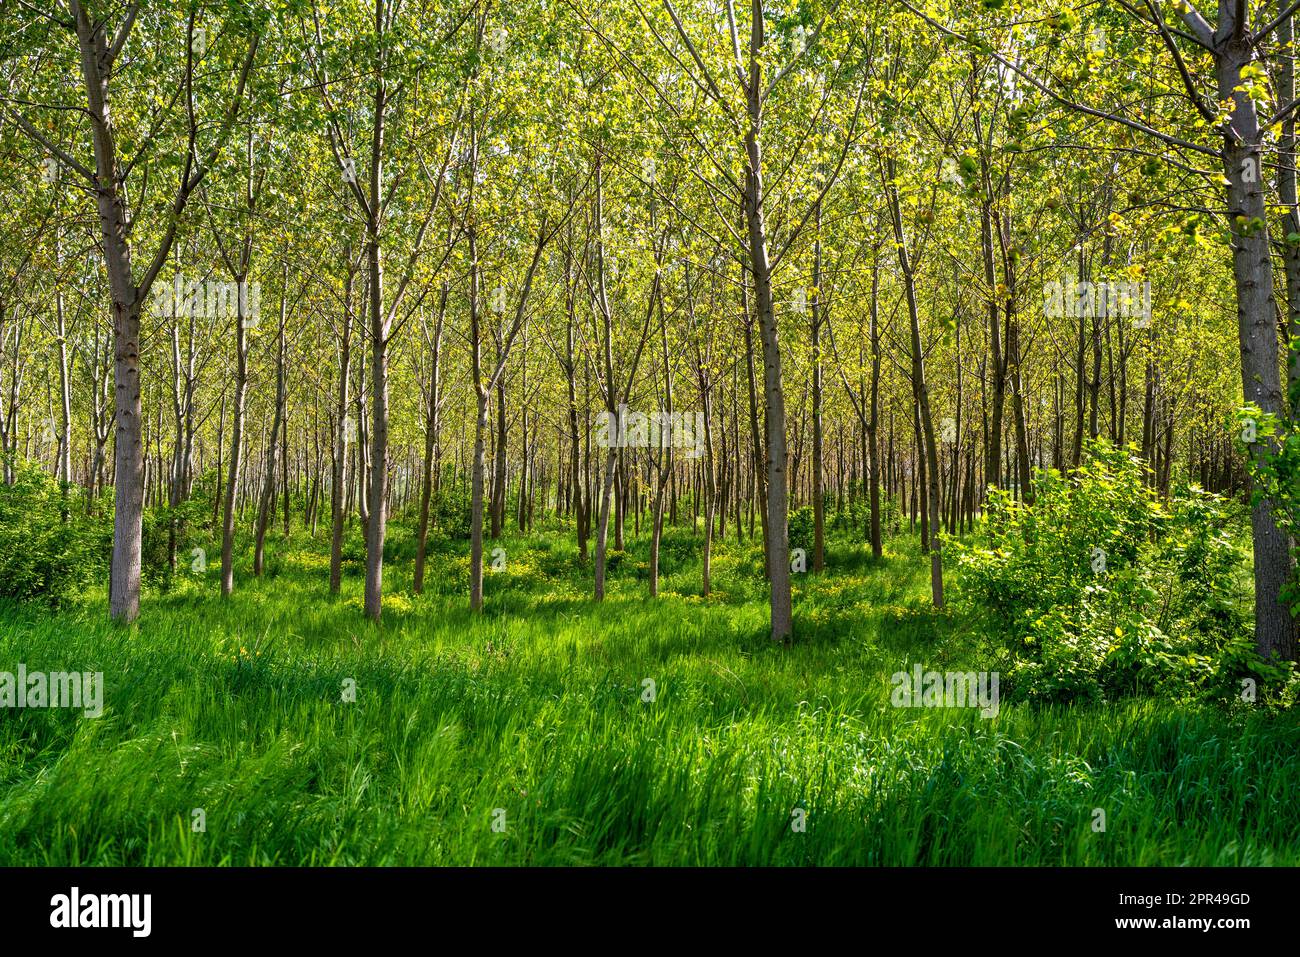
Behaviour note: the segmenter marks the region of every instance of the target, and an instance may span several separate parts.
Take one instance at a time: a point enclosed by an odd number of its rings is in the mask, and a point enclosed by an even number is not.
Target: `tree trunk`
[[[1241,69],[1251,63],[1252,49],[1248,38],[1233,41],[1230,37],[1219,42],[1215,59],[1221,99],[1234,101],[1231,135],[1225,137],[1224,153],[1228,218],[1233,225],[1233,272],[1236,289],[1243,389],[1245,400],[1256,404],[1266,413],[1285,418],[1287,412],[1280,379],[1280,362],[1273,291],[1274,287],[1260,153],[1261,132],[1255,102],[1240,86]],[[1263,656],[1296,659],[1296,624],[1280,592],[1294,579],[1291,542],[1274,520],[1271,501],[1262,498],[1252,509],[1255,591],[1255,631],[1257,651]],[[1262,442],[1252,448],[1252,454],[1259,462],[1269,451]],[[1226,9],[1227,0],[1221,0],[1221,15]]]
[[[336,430],[331,491],[331,513],[332,521],[329,592],[336,595],[341,591],[342,563],[342,551],[344,535],[346,495],[350,479],[349,469],[350,453],[349,417],[351,401],[350,395],[353,279],[351,245],[345,247],[345,257],[348,263],[348,274],[345,280],[343,317],[340,336],[338,386],[336,412]]]
[[[241,301],[236,310],[236,372],[232,414],[231,437],[231,449],[223,508],[221,563],[221,594],[228,597],[233,591],[233,557],[235,509],[241,472],[245,398],[246,394],[248,349],[247,324],[241,296]],[[242,277],[237,277],[236,282],[243,283]]]
[[[766,551],[770,590],[771,639],[783,642],[791,638],[793,629],[788,527],[787,451],[785,398],[782,380],[782,358],[774,309],[764,209],[763,164],[761,142],[763,115],[763,78],[757,52],[762,48],[764,28],[760,4],[756,2],[751,27],[751,55],[749,81],[746,88],[749,124],[745,141],[748,164],[745,177],[744,207],[748,233],[750,270],[753,278],[757,317],[763,351],[767,449],[766,466],[767,541]]]

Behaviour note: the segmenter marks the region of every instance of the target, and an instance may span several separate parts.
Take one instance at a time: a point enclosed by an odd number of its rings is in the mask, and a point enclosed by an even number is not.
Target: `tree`
[[[257,51],[260,32],[251,12],[238,8],[230,19],[231,37],[249,36],[235,73],[237,79],[212,143],[204,150],[199,145],[199,98],[196,94],[195,32],[198,7],[193,7],[185,21],[185,53],[181,63],[163,61],[158,64],[184,99],[183,158],[172,200],[159,215],[158,236],[142,273],[134,268],[135,237],[144,232],[141,210],[132,210],[125,187],[131,174],[154,146],[166,122],[135,138],[139,150],[130,158],[120,156],[113,68],[131,36],[141,11],[140,3],[130,3],[116,28],[98,17],[80,0],[56,0],[46,19],[76,39],[85,107],[76,109],[86,117],[93,161],[86,163],[42,133],[21,111],[9,111],[16,125],[82,179],[95,198],[102,232],[102,250],[109,282],[113,328],[116,436],[114,537],[109,596],[110,616],[122,622],[132,622],[139,614],[143,493],[143,463],[140,364],[140,316],[145,301],[175,241],[181,218],[192,196],[217,161],[237,117]],[[151,12],[148,16],[151,34],[168,33],[170,16]],[[225,59],[231,55],[224,47],[215,43],[210,55]]]

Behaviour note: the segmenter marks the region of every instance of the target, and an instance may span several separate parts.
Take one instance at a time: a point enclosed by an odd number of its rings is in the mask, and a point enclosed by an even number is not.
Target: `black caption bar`
[[[137,947],[280,941],[331,946],[369,943],[394,931],[453,933],[493,943],[661,941],[678,928],[696,943],[711,939],[732,946],[748,941],[766,945],[786,935],[810,942],[840,934],[865,942],[884,932],[905,931],[935,945],[1046,935],[1039,940],[1134,939],[1183,943],[1194,936],[1219,944],[1277,939],[1289,929],[1289,907],[1298,887],[1295,869],[815,869],[724,870],[720,869],[204,869],[162,868],[21,869],[0,869],[0,909],[8,942],[40,938],[82,944],[113,939],[118,946]]]

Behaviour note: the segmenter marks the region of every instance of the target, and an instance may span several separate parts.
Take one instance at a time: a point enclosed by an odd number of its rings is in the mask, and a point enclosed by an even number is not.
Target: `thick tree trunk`
[[[469,284],[470,337],[469,341],[472,382],[476,404],[474,443],[471,470],[471,506],[470,605],[473,612],[480,612],[483,606],[483,529],[487,431],[489,427],[489,406],[490,384],[484,381],[482,366],[482,337],[480,307],[480,270],[476,228],[471,221],[467,231],[470,267]]]
[[[483,604],[483,527],[486,459],[486,437],[489,426],[489,405],[486,389],[477,393],[477,412],[475,422],[475,438],[472,469],[471,515],[471,597],[470,604],[473,611],[481,611]]]
[[[376,78],[369,178],[369,221],[367,225],[367,249],[371,360],[370,476],[365,587],[364,592],[364,615],[377,623],[382,615],[383,554],[388,510],[388,457],[389,435],[388,353],[391,317],[385,309],[383,251],[380,238],[384,182],[383,165],[387,90],[381,69]],[[376,0],[376,32],[378,32],[383,4]]]
[[[871,346],[870,408],[867,432],[870,493],[870,541],[873,557],[881,558],[883,554],[882,541],[880,495],[881,490],[879,444],[879,388],[882,356],[879,325],[878,324],[879,265],[878,260],[873,264],[871,301],[869,305],[869,335]]]
[[[115,389],[115,418],[114,469],[115,507],[109,595],[110,617],[122,622],[134,621],[139,614],[144,476],[140,371],[140,291],[134,280],[128,234],[128,216],[121,192],[115,128],[110,109],[111,58],[103,25],[93,22],[78,0],[71,0],[70,9],[74,17],[79,44],[81,67],[93,137],[97,206],[111,299]]]
[[[1275,316],[1274,289],[1260,150],[1261,133],[1255,102],[1240,86],[1241,69],[1251,63],[1252,51],[1248,38],[1239,40],[1221,39],[1215,60],[1221,98],[1234,101],[1230,135],[1226,137],[1224,153],[1228,218],[1233,227],[1233,271],[1237,297],[1242,382],[1245,401],[1257,404],[1263,412],[1285,418],[1287,412],[1280,376],[1281,361]],[[1271,502],[1264,498],[1253,506],[1251,513],[1254,555],[1256,648],[1262,656],[1296,659],[1296,624],[1280,592],[1295,578],[1291,542],[1274,520]],[[1251,450],[1257,461],[1268,453],[1263,442]]]
[[[985,485],[999,485],[1006,389],[1006,361],[1002,342],[1001,311],[998,300],[994,294],[997,284],[994,254],[992,217],[988,201],[981,203],[981,248],[985,282],[988,288],[989,377],[992,381],[989,392],[990,418],[986,447],[985,470]],[[987,182],[987,166],[984,173]],[[981,498],[986,493],[982,489]]]
[[[62,486],[63,495],[66,500],[72,480],[71,452],[72,434],[71,391],[66,322],[63,293],[60,289],[55,295],[56,337],[60,407],[56,475]],[[65,507],[65,521],[67,516]]]
[[[601,481],[596,530],[595,553],[594,595],[595,601],[602,601],[605,596],[607,545],[610,513],[617,453],[617,449],[612,442],[605,450],[605,462]],[[616,414],[611,412],[611,428],[618,429]]]

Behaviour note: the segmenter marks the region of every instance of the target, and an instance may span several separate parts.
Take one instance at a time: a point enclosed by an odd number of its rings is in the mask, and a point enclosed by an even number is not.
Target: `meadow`
[[[504,567],[488,575],[484,613],[467,608],[467,543],[438,539],[424,595],[410,594],[411,531],[400,524],[391,532],[383,623],[361,617],[362,566],[353,560],[338,598],[327,594],[328,546],[304,538],[271,540],[265,576],[253,579],[248,554],[236,565],[241,587],[221,600],[215,575],[180,574],[168,590],[148,589],[139,622],[124,628],[105,619],[103,590],[83,590],[54,612],[42,604],[6,604],[0,612],[0,664],[104,672],[103,715],[53,709],[0,713],[0,864],[39,865],[1300,865],[1300,813],[1293,798],[1300,773],[1300,711],[1130,697],[1095,703],[1002,702],[994,718],[967,708],[891,707],[890,676],[919,664],[939,670],[997,671],[1007,658],[959,600],[936,612],[928,603],[926,570],[913,537],[892,536],[880,561],[842,530],[831,533],[825,572],[795,576],[795,641],[783,646],[769,640],[760,546],[717,542],[711,596],[700,596],[698,543],[682,529],[665,533],[660,598],[647,598],[645,538],[611,555],[609,597],[595,605],[572,537],[554,528],[503,539]]]

